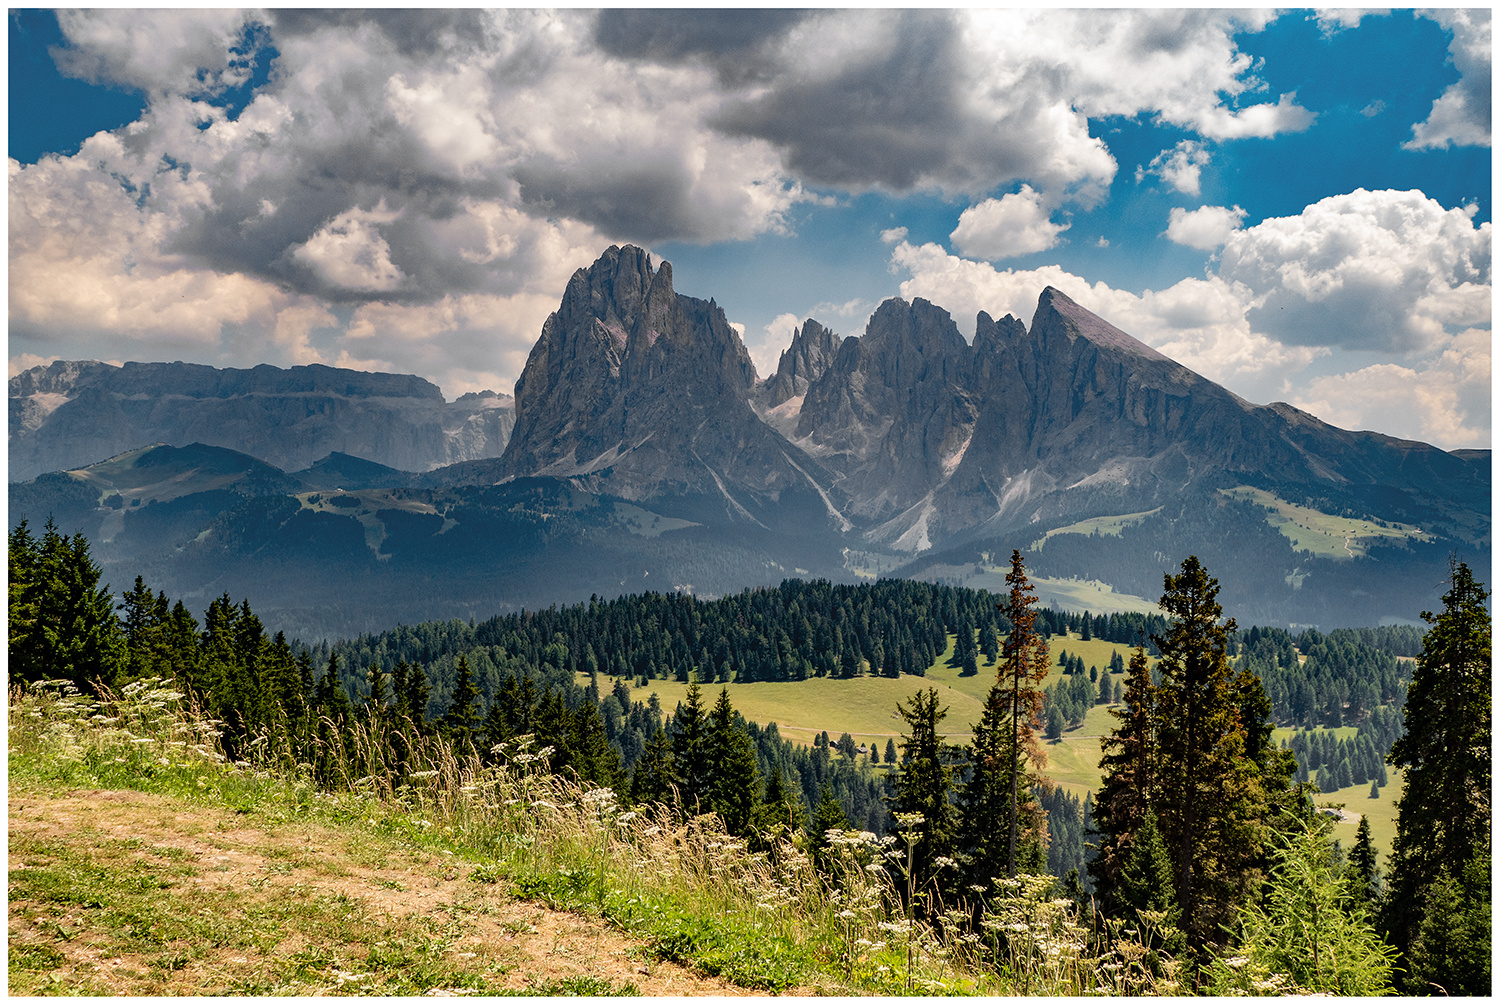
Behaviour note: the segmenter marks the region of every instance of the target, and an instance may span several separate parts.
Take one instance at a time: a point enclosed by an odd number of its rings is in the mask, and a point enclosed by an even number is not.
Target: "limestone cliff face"
[[[750,404],[757,377],[746,349],[716,304],[675,293],[668,262],[655,269],[643,249],[611,247],[590,267],[573,274],[557,311],[550,316],[516,386],[516,426],[497,471],[498,477],[550,476],[586,479],[591,488],[636,500],[678,494],[725,498],[732,510],[740,505],[739,489],[773,500],[784,490],[799,486],[819,492],[827,473],[758,418]]]
[[[1436,448],[1368,433],[1341,431],[1287,405],[1256,406],[1170,359],[1093,314],[1050,287],[1042,294],[1028,335],[1014,322],[1003,327],[981,315],[974,347],[978,358],[972,394],[979,403],[971,443],[950,478],[936,490],[929,512],[907,514],[880,532],[885,540],[906,543],[976,531],[1012,529],[1037,519],[1151,508],[1192,484],[1220,484],[1242,479],[1289,483],[1383,484],[1424,491],[1429,476],[1461,487],[1473,481],[1472,467]]]
[[[761,401],[766,409],[775,408],[794,398],[805,394],[810,385],[821,377],[833,363],[843,339],[810,317],[794,333],[790,346],[780,355],[777,372],[761,387]]]
[[[180,446],[197,442],[244,452],[285,470],[304,468],[332,452],[343,452],[395,468],[420,471],[461,460],[498,455],[505,445],[513,415],[508,396],[472,395],[448,404],[435,384],[411,375],[363,372],[316,365],[283,369],[263,364],[247,371],[181,363],[130,363],[120,366],[89,361],[60,361],[19,374],[9,381],[9,479],[18,482],[48,471],[78,468],[154,442]]]
[[[974,353],[947,312],[918,297],[910,303],[894,297],[884,302],[871,317],[863,337],[845,339],[832,365],[806,391],[795,433],[796,442],[842,476],[839,485],[851,498],[854,513],[878,519],[915,503],[944,481],[965,450],[977,414],[971,389],[975,366]]]

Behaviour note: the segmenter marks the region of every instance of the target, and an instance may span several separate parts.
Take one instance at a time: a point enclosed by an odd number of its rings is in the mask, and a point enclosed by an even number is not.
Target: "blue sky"
[[[508,392],[569,275],[612,243],[637,242],[673,263],[677,291],[719,301],[766,375],[803,317],[855,335],[882,298],[922,296],[948,309],[967,335],[979,309],[1028,321],[1042,287],[1054,285],[1113,323],[1253,401],[1287,400],[1332,422],[1458,447],[1490,445],[1490,12],[1250,14],[1216,10],[968,11],[269,11],[90,10],[10,12],[10,371],[58,358],[180,359],[235,366],[314,362],[421,373],[454,395],[486,387]]]

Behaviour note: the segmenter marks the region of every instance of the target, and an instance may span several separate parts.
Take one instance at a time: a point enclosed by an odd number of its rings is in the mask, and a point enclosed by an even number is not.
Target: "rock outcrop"
[[[58,361],[20,373],[10,380],[9,479],[20,482],[46,471],[74,469],[156,442],[183,446],[197,441],[250,454],[284,470],[304,468],[332,452],[343,452],[400,469],[420,471],[466,459],[499,456],[507,440],[513,417],[510,398],[489,392],[446,403],[438,387],[417,376],[366,372],[315,365],[285,369],[264,365],[248,369],[223,369],[188,363],[127,363],[121,366],[89,361]]]
[[[878,519],[911,506],[940,484],[964,454],[976,415],[973,397],[974,352],[946,311],[920,298],[909,303],[895,298],[883,302],[868,322],[864,337],[845,339],[831,367],[805,393],[794,440],[842,476],[839,486],[850,496],[855,514]]]
[[[591,489],[635,500],[677,495],[723,500],[729,512],[753,521],[745,506],[749,497],[775,502],[788,488],[821,494],[827,477],[812,460],[759,419],[750,404],[757,376],[745,347],[717,304],[675,293],[670,263],[655,269],[645,251],[629,246],[609,248],[591,267],[573,274],[558,310],[549,317],[516,385],[516,423],[509,445],[495,472],[500,479],[533,476],[581,478]],[[829,516],[841,520],[830,501]]]
[[[810,385],[821,377],[833,363],[843,339],[810,317],[794,333],[788,349],[782,352],[779,358],[777,371],[761,386],[761,400],[765,409],[773,409],[794,398],[804,395]]]

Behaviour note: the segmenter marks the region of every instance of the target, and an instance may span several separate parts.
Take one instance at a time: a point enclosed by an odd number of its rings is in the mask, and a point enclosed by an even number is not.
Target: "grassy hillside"
[[[1267,522],[1289,540],[1294,551],[1307,551],[1315,556],[1339,559],[1351,559],[1365,556],[1372,545],[1383,543],[1401,543],[1407,541],[1429,541],[1433,538],[1417,527],[1407,524],[1331,515],[1309,507],[1291,503],[1261,489],[1242,486],[1220,491],[1227,497],[1251,501],[1265,510]]]
[[[439,742],[412,749],[413,765],[430,764],[397,785],[389,775],[361,778],[335,793],[313,789],[302,770],[269,760],[226,763],[211,726],[177,709],[177,697],[158,683],[132,687],[105,705],[48,690],[12,692],[9,712],[10,920],[9,987],[13,994],[573,994],[904,993],[1018,994],[1161,993],[1177,989],[1172,968],[1160,979],[1120,964],[1146,952],[1127,940],[1096,956],[1066,900],[1054,900],[1050,876],[990,890],[975,908],[984,924],[1020,926],[1001,957],[996,944],[952,938],[904,914],[881,844],[851,831],[833,847],[833,881],[812,869],[804,847],[779,841],[757,856],[723,833],[716,816],[685,820],[654,808],[623,811],[609,790],[580,788],[522,759],[486,767]]]

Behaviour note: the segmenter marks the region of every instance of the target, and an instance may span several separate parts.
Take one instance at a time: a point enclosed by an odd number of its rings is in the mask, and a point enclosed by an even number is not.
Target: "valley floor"
[[[614,994],[685,996],[758,994],[660,959],[601,919],[512,898],[478,866],[384,836],[305,821],[280,822],[248,818],[227,806],[198,804],[179,797],[120,790],[37,791],[13,782],[9,796],[9,990],[11,994],[128,995]]]

